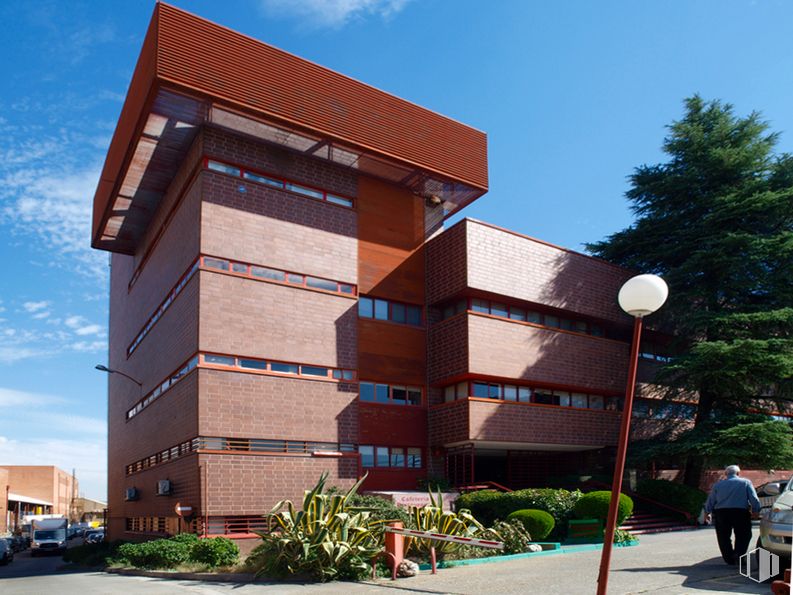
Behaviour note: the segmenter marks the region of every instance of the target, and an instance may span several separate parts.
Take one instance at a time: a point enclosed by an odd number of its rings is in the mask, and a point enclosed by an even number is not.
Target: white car
[[[793,489],[793,482],[788,481],[782,490],[778,483],[772,483],[764,485],[764,492],[769,496],[777,496],[772,506],[763,509],[761,513],[760,530],[757,546],[789,560],[791,559],[793,544]]]

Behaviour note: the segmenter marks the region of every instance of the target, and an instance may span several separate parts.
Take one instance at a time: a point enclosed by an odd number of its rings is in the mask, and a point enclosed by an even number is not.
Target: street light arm
[[[119,370],[112,369],[100,364],[97,364],[94,369],[105,372],[109,374],[118,374],[128,379],[133,382],[137,385],[142,389],[142,383],[125,373]]]

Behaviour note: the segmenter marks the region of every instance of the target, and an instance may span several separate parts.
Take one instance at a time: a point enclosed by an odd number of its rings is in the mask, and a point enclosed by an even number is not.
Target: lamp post
[[[118,370],[112,369],[100,364],[95,365],[95,369],[110,374],[118,374],[128,379],[137,385],[142,392],[142,383],[130,376],[125,373]]]
[[[625,398],[623,407],[620,431],[607,521],[604,538],[598,581],[597,595],[603,595],[607,593],[608,576],[617,518],[617,514],[627,451],[635,387],[643,317],[654,312],[663,305],[668,295],[668,288],[664,280],[655,275],[643,274],[629,279],[621,288],[618,295],[618,302],[623,310],[634,317],[634,325]]]

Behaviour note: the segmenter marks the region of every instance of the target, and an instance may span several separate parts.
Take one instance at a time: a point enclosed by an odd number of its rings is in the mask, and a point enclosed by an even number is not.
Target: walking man
[[[746,553],[752,537],[751,518],[760,512],[761,505],[754,488],[749,480],[739,477],[740,469],[737,465],[730,465],[725,470],[726,478],[719,481],[714,485],[705,504],[706,520],[709,522],[713,514],[718,543],[724,561],[728,564],[733,565],[737,564],[740,557]],[[732,538],[733,531],[735,535],[735,543],[733,547]]]

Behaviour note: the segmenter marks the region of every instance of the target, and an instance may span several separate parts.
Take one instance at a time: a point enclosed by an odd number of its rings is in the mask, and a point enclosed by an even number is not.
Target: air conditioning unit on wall
[[[130,487],[125,489],[125,501],[134,501],[138,499],[138,492],[137,488],[133,487]]]
[[[159,480],[157,484],[157,492],[156,492],[158,496],[170,495],[172,492],[172,486],[170,480],[167,479],[163,480]]]

